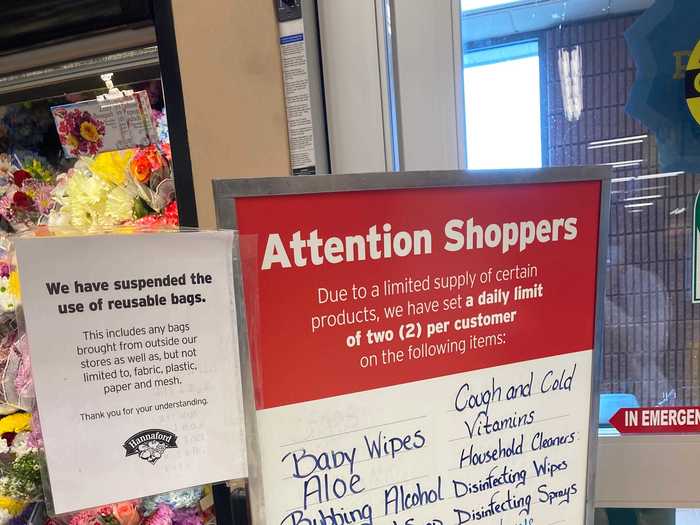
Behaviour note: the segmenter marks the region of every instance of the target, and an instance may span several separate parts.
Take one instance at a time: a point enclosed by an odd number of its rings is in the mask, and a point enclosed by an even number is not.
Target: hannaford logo
[[[171,432],[159,429],[150,429],[139,432],[128,438],[123,445],[126,451],[126,457],[137,454],[140,458],[153,464],[157,462],[168,448],[177,448],[176,440],[177,436]]]

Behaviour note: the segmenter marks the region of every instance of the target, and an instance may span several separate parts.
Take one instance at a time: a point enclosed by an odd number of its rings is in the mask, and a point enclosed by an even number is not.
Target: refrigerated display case
[[[44,499],[45,490],[50,490],[42,476],[42,442],[40,424],[35,404],[28,345],[21,326],[21,297],[17,267],[13,259],[11,234],[39,235],[45,232],[103,232],[111,228],[154,229],[178,227],[178,216],[172,159],[157,45],[147,45],[0,75],[0,369],[2,379],[0,390],[0,523],[64,523],[74,525],[85,523],[170,523],[196,524],[214,521],[211,487],[194,487],[169,493],[144,497],[137,501],[115,503],[69,516],[48,517]],[[99,138],[103,125],[74,104],[95,100],[109,92],[102,75],[111,72],[116,91],[99,104],[121,104],[129,90],[146,93],[153,126],[158,136],[149,144],[121,149],[101,148]],[[61,107],[76,108],[73,120],[62,120],[58,126],[51,109]],[[70,148],[79,142],[87,143],[90,148]],[[138,264],[138,254],[134,254],[134,265]]]

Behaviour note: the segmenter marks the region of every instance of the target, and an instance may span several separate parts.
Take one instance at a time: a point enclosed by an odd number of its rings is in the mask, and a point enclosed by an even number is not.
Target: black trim
[[[150,25],[151,15],[149,0],[72,0],[68,3],[64,0],[2,0],[2,19],[0,19],[0,50],[3,54],[14,53],[29,49],[51,45],[64,39],[68,35],[72,37],[79,36],[83,38],[122,27],[135,27]]]
[[[321,22],[319,18],[318,3],[316,0],[306,0],[314,2],[314,11],[315,17],[314,21],[316,26],[315,34],[316,38],[315,41],[318,52],[319,76],[319,87],[322,106],[322,116],[326,132],[323,137],[325,146],[326,156],[327,172],[332,174],[331,163],[331,151],[330,140],[328,130],[328,113],[326,97],[326,91],[324,69],[323,55],[321,51],[322,47],[320,33]]]
[[[198,222],[190,152],[189,147],[185,108],[174,23],[172,4],[172,0],[152,0],[154,19],[158,45],[163,92],[164,92],[173,162],[173,170],[180,225],[187,227],[198,227]]]
[[[217,525],[234,525],[233,513],[231,497],[231,493],[228,487],[225,483],[217,483],[212,485],[212,492],[213,496],[216,521]]]

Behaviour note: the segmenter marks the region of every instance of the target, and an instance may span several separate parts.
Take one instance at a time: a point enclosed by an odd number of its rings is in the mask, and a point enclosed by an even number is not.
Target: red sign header
[[[292,195],[238,197],[235,205],[240,236],[249,341],[258,410],[534,359],[593,349],[593,344],[601,181],[581,181],[469,187],[397,189]]]

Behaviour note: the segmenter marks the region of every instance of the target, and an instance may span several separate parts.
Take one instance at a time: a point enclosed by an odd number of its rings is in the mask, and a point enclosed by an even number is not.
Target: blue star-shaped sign
[[[700,125],[693,119],[686,102],[685,78],[682,66],[687,62],[688,56],[700,38],[700,6],[697,0],[658,0],[640,16],[626,32],[625,37],[636,65],[636,76],[625,111],[650,129],[656,136],[661,166],[664,170],[681,171],[700,171]]]

